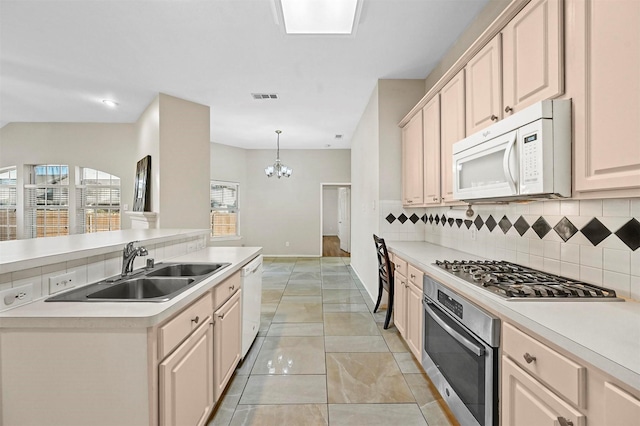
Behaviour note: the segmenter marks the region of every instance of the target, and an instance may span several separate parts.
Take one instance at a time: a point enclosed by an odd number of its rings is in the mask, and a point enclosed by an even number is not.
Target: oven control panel
[[[455,315],[461,319],[463,319],[463,308],[462,304],[452,298],[441,290],[438,290],[437,295],[438,301],[448,310]]]

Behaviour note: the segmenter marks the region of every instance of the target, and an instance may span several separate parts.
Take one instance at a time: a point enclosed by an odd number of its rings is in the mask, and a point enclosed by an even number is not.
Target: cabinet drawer
[[[239,271],[218,285],[213,289],[214,305],[217,308],[223,304],[227,300],[241,287],[241,271]]]
[[[158,341],[159,359],[162,360],[190,334],[195,329],[212,315],[213,311],[213,305],[210,293],[206,294],[187,308],[158,329]]]
[[[408,265],[406,261],[402,259],[395,255],[393,257],[393,262],[395,266],[395,273],[399,273],[405,277],[407,276]]]
[[[503,352],[507,354],[519,365],[528,372],[548,385],[569,401],[580,407],[585,407],[586,401],[586,368],[576,363],[570,359],[550,348],[507,323],[503,325]]]
[[[408,267],[408,281],[421,292],[423,288],[423,272],[419,270],[413,266],[409,264]]]

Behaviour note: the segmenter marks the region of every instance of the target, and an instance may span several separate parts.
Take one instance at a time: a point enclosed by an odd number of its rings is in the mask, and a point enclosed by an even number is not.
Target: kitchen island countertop
[[[616,378],[640,391],[640,302],[627,299],[623,302],[561,301],[509,301],[454,276],[433,265],[436,260],[458,260],[481,259],[480,257],[452,249],[425,242],[410,242],[386,241],[389,251],[399,256],[443,284],[487,309],[503,319],[524,327]]]
[[[0,313],[0,328],[80,328],[84,329],[101,328],[144,328],[153,326],[168,318],[194,301],[204,293],[229,277],[262,252],[262,247],[210,247],[168,260],[170,262],[230,262],[230,265],[170,300],[165,302],[47,302],[43,299]]]

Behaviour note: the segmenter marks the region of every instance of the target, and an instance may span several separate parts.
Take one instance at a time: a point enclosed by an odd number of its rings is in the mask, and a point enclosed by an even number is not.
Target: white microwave
[[[453,193],[455,199],[471,202],[478,200],[491,201],[501,201],[571,197],[571,100],[546,100],[535,104],[453,145]]]

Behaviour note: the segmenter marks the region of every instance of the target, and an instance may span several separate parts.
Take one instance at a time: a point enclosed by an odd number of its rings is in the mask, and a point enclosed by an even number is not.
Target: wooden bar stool
[[[388,292],[388,299],[386,319],[385,318],[384,329],[387,329],[391,318],[394,298],[394,270],[391,264],[384,239],[377,237],[374,233],[373,238],[375,243],[378,262],[379,291],[377,301],[373,311],[375,313],[379,307],[384,289]]]

